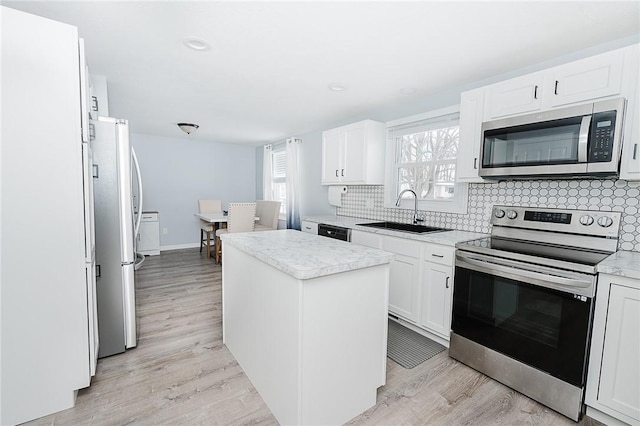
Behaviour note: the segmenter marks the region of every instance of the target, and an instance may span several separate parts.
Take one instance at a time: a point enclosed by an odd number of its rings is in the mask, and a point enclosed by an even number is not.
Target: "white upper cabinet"
[[[636,78],[634,82],[634,95],[628,98],[625,122],[624,136],[621,161],[620,178],[625,180],[634,181],[640,181],[640,82],[638,82],[639,53],[637,49],[625,57],[625,68],[631,68],[635,74]]]
[[[90,92],[89,71],[86,64],[84,44],[84,39],[79,38],[78,44],[79,60],[80,91],[80,95],[82,142],[89,142],[90,138],[89,131],[89,116]]]
[[[323,132],[322,161],[322,185],[341,184],[351,184],[380,185],[384,183],[384,168],[385,124],[370,120],[367,120],[329,130]]]
[[[486,111],[485,118],[488,120],[511,115],[536,111],[542,108],[542,100],[544,73],[538,72],[521,77],[512,79],[490,86],[486,91]]]
[[[460,114],[460,142],[457,169],[457,179],[462,182],[482,182],[478,175],[478,166],[482,137],[481,130],[482,122],[541,111],[547,111],[572,105],[604,99],[622,97],[628,100],[625,118],[622,159],[619,178],[627,180],[640,180],[640,119],[637,88],[638,82],[638,63],[639,45],[634,45],[605,53],[465,92],[461,93]]]
[[[479,160],[481,137],[481,127],[482,121],[485,91],[483,88],[462,93],[460,107],[459,136],[460,140],[457,158],[457,164],[456,168],[457,180],[461,182],[481,182],[484,180],[478,176]]]
[[[624,50],[621,49],[598,55],[564,65],[552,68],[546,73],[546,94],[549,100],[549,107],[555,107],[595,99],[619,95],[621,91],[623,70]]]

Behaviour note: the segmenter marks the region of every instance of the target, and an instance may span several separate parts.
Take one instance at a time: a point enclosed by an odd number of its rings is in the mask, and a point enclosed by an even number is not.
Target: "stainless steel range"
[[[492,213],[492,237],[457,244],[450,356],[577,421],[584,412],[584,388],[586,381],[588,354],[597,277],[596,265],[617,250],[621,213],[609,212],[494,206]]]

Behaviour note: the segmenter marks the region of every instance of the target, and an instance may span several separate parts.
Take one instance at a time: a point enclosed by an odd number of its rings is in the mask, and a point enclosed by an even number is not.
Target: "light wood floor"
[[[221,268],[194,249],[164,252],[161,256],[148,257],[140,270],[136,272],[136,287],[139,341],[137,348],[98,361],[97,373],[90,387],[80,391],[74,408],[33,421],[29,424],[94,425],[189,425],[193,424],[212,425],[277,424],[276,420],[222,342],[221,317]],[[387,359],[387,384],[378,390],[378,403],[348,424],[360,425],[573,425],[572,421],[533,401],[450,358],[445,351],[410,371]],[[594,425],[599,423],[585,417],[580,424]]]

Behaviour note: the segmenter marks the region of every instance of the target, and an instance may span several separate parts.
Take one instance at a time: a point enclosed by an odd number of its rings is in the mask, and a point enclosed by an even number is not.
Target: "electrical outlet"
[[[169,232],[168,233],[168,229],[167,227],[163,227],[162,229],[162,233],[163,235],[167,235]]]
[[[365,200],[365,208],[369,209],[373,209],[374,207],[374,200],[370,198],[369,198]]]

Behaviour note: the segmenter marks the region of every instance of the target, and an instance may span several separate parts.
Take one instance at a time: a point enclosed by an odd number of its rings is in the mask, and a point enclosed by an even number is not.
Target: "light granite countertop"
[[[309,279],[389,263],[394,257],[393,253],[294,230],[278,230],[257,232],[225,234],[221,235],[223,245],[233,246],[243,252],[256,258],[297,279]]]
[[[360,223],[380,222],[380,220],[341,216],[309,216],[302,219],[303,220],[316,223],[323,223],[336,226],[341,226],[355,230],[397,237],[449,246],[453,246],[457,243],[486,237],[491,236],[488,234],[457,230],[420,234],[367,227],[356,225]]]
[[[600,273],[620,276],[629,278],[638,279],[640,280],[640,252],[622,251],[618,251],[607,258],[597,265],[597,272]]]

